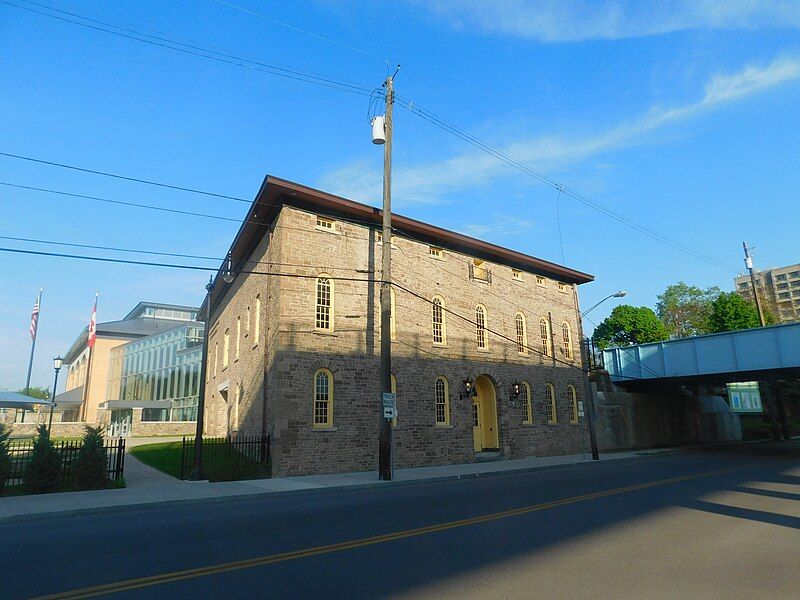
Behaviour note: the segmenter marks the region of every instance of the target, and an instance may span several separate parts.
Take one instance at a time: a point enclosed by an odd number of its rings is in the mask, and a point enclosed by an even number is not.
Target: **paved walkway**
[[[126,456],[125,478],[132,477],[136,484],[124,489],[76,492],[0,498],[0,522],[122,510],[137,507],[170,503],[189,504],[200,502],[217,501],[246,496],[285,494],[304,494],[347,489],[366,489],[381,486],[398,486],[420,483],[489,476],[517,471],[521,472],[591,462],[590,456],[582,454],[564,456],[510,460],[482,463],[397,469],[392,482],[378,481],[376,472],[365,472],[214,483],[179,481],[158,472],[158,478],[150,474],[135,474],[140,465],[149,471],[154,471],[129,455]],[[642,451],[601,454],[601,461],[617,460],[645,456]],[[163,476],[166,480],[156,481]]]
[[[129,452],[131,448],[150,443],[159,443],[175,441],[180,441],[182,437],[131,437],[126,440],[126,452],[124,470],[124,476],[127,489],[136,489],[144,487],[180,485],[182,482],[142,462]]]

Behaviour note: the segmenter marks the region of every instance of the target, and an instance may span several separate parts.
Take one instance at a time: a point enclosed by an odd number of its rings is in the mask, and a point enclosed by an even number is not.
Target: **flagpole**
[[[36,305],[38,308],[36,316],[36,325],[33,331],[32,341],[26,380],[24,395],[28,396],[30,386],[30,382],[32,374],[32,368],[34,357],[36,342],[38,335],[38,324],[41,311],[41,305],[43,290],[43,286],[40,286]],[[24,422],[26,411],[22,410],[22,422]]]
[[[94,342],[92,340],[92,325],[93,321],[96,332],[96,312],[99,295],[99,292],[96,292],[92,315],[87,333],[87,344],[89,344],[89,355],[87,361],[86,378],[85,378],[82,402],[81,407],[81,415],[80,420],[85,422],[86,414],[86,403],[88,398],[88,394],[93,355]]]

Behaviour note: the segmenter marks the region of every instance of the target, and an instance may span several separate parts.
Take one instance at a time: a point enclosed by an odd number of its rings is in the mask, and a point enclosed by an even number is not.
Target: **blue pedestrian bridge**
[[[780,325],[699,336],[660,342],[612,348],[603,351],[604,365],[614,383],[628,387],[660,385],[696,385],[742,381],[761,381],[783,378],[800,377],[800,322]]]

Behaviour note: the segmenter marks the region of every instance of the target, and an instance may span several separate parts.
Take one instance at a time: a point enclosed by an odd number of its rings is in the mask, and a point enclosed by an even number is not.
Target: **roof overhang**
[[[250,256],[261,241],[284,204],[319,213],[343,217],[370,225],[380,226],[382,222],[382,211],[377,208],[286,180],[267,175],[264,180],[229,250],[234,269],[239,269]],[[400,236],[405,233],[412,238],[477,257],[516,267],[568,283],[581,284],[593,281],[594,276],[465,235],[393,213],[391,223]],[[214,289],[212,293],[212,306],[217,304],[224,295],[229,285],[225,283],[220,276],[224,267],[224,262],[214,279]],[[205,301],[199,314],[204,315]]]
[[[8,408],[24,410],[34,410],[36,406],[44,405],[49,407],[52,404],[47,400],[41,400],[16,392],[0,392],[0,408]]]

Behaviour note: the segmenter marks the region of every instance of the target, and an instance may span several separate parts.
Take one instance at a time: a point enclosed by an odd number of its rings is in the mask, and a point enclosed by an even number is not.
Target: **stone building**
[[[381,265],[381,210],[284,180],[267,177],[231,247],[228,260],[215,281],[210,305],[205,431],[209,435],[270,433],[274,476],[376,469],[380,407],[379,365],[380,337],[379,284]],[[392,261],[392,380],[397,396],[398,416],[393,425],[393,461],[397,467],[473,462],[477,452],[491,452],[505,458],[575,453],[588,447],[588,431],[582,408],[581,338],[577,285],[594,279],[590,275],[398,215],[393,215]]]
[[[757,278],[759,297],[765,309],[773,313],[780,323],[800,321],[800,263],[766,270],[759,272]],[[735,285],[737,293],[749,301],[753,301],[753,289],[749,274],[735,277]]]

